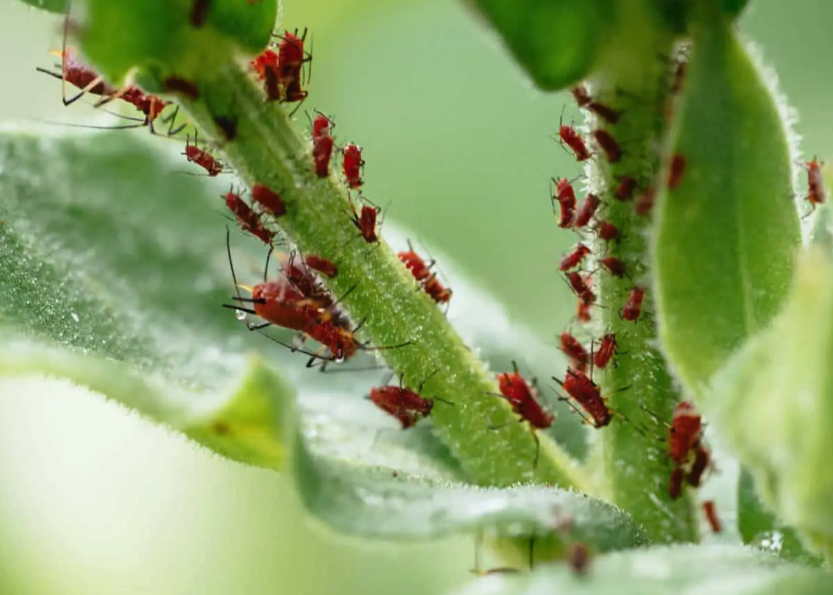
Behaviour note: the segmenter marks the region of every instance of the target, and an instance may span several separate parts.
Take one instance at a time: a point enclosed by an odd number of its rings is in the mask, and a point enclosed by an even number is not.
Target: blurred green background
[[[423,545],[360,544],[331,535],[304,516],[287,485],[276,475],[223,461],[67,383],[37,379],[0,380],[0,593],[171,594],[188,593],[438,593],[470,579],[472,540],[461,538]],[[336,116],[338,138],[358,141],[365,148],[367,196],[390,208],[389,216],[437,252],[445,252],[478,283],[498,297],[517,319],[541,329],[541,341],[550,341],[572,313],[573,301],[555,271],[558,256],[575,238],[553,225],[547,189],[551,175],[573,177],[581,170],[550,138],[565,102],[568,118],[577,115],[567,96],[539,94],[502,51],[499,43],[460,3],[446,0],[285,0],[282,26],[311,28],[314,40],[315,66],[307,108],[319,108]],[[804,155],[830,157],[833,115],[824,97],[833,87],[829,76],[833,3],[820,0],[755,0],[742,21],[742,29],[765,50],[766,60],[779,73],[782,89],[799,113]],[[0,45],[5,92],[0,97],[0,117],[6,127],[26,128],[37,119],[87,123],[92,115],[88,105],[63,109],[58,82],[33,70],[54,62],[47,51],[60,45],[56,19],[11,0],[0,6]]]

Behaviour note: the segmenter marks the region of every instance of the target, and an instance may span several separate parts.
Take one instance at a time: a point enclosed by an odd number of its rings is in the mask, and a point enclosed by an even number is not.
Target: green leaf
[[[31,6],[50,12],[64,14],[66,13],[69,7],[69,0],[21,0],[25,3]]]
[[[541,568],[529,575],[515,575],[508,577],[495,575],[478,578],[467,586],[456,591],[456,595],[542,595],[554,593],[568,593],[572,595],[611,593],[618,595],[665,595],[689,593],[707,593],[711,595],[759,595],[827,593],[833,588],[833,576],[819,571],[808,570],[781,562],[776,558],[753,549],[733,546],[703,546],[681,545],[607,554],[594,560],[586,576],[578,577],[564,564]]]
[[[725,14],[736,18],[743,12],[750,0],[718,0],[718,4]]]
[[[579,493],[550,487],[479,488],[445,480],[403,473],[391,466],[371,466],[346,456],[339,448],[326,453],[309,447],[300,434],[295,442],[294,461],[295,477],[302,501],[311,513],[339,531],[358,536],[392,540],[408,540],[432,538],[485,526],[496,529],[503,536],[551,535],[556,519],[568,513],[575,521],[573,537],[592,543],[602,551],[624,549],[646,544],[644,534],[625,512],[613,506]]]
[[[833,355],[833,257],[820,247],[813,247],[801,256],[793,289],[785,308],[767,329],[750,340],[715,377],[710,391],[701,400],[705,413],[753,476],[758,493],[765,505],[785,523],[799,530],[812,548],[829,554],[833,536],[833,516],[830,505],[830,496],[833,492],[833,473],[830,469],[829,459],[833,444],[830,431],[830,421],[833,417],[833,376],[830,365]]]
[[[609,0],[474,0],[474,4],[501,36],[508,49],[539,87],[546,90],[558,90],[587,77],[595,63],[616,17],[615,3]]]
[[[225,457],[274,469],[282,464],[280,397],[289,391],[283,382],[259,361],[246,365],[241,329],[230,312],[218,308],[230,285],[224,254],[222,221],[205,202],[206,185],[197,177],[177,175],[135,136],[109,133],[75,138],[39,138],[6,132],[0,136],[0,328],[0,372],[7,374],[40,372],[70,378],[188,436]]]
[[[738,527],[744,543],[749,544],[777,555],[785,559],[812,566],[822,565],[823,559],[806,551],[794,529],[782,523],[770,512],[763,505],[755,492],[754,481],[750,473],[743,468],[739,477],[738,494]]]
[[[799,223],[793,199],[791,157],[784,122],[775,98],[725,18],[705,2],[694,33],[694,48],[680,103],[675,107],[676,129],[670,151],[685,158],[685,169],[679,184],[672,190],[663,182],[656,209],[655,262],[655,286],[661,339],[668,357],[689,389],[696,392],[746,338],[766,325],[784,302],[793,270],[793,255],[800,242]]]

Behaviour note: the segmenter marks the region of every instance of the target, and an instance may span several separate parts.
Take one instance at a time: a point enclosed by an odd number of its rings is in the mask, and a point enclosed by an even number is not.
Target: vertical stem
[[[644,192],[656,183],[662,157],[661,149],[668,125],[666,109],[669,98],[673,37],[663,32],[660,24],[650,27],[655,16],[640,0],[623,0],[619,5],[623,22],[619,29],[621,38],[611,42],[624,50],[603,66],[593,88],[598,100],[622,112],[617,125],[603,124],[622,147],[622,159],[611,164],[601,151],[588,167],[592,190],[602,197],[606,207],[599,216],[613,222],[621,232],[621,240],[608,244],[598,240],[593,253],[617,256],[626,262],[629,277],[617,278],[603,271],[596,274],[602,308],[595,314],[603,320],[601,331],[615,333],[618,345],[616,365],[607,367],[602,383],[610,407],[623,415],[600,432],[606,488],[613,502],[628,511],[654,542],[695,541],[698,534],[693,499],[689,493],[676,500],[669,499],[668,488],[671,467],[667,452],[667,428],[645,410],[668,422],[676,404],[681,399],[663,358],[657,349],[648,252],[651,217],[636,215],[635,204]],[[635,322],[624,321],[620,314],[635,284],[645,289],[645,299],[641,317]],[[614,191],[623,175],[639,180],[633,201],[623,202],[614,198]],[[601,127],[601,122],[592,122],[590,127]]]

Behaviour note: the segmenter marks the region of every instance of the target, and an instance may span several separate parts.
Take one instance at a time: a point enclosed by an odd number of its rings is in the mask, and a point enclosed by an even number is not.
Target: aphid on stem
[[[552,181],[555,185],[555,191],[551,197],[554,213],[556,200],[560,207],[560,216],[559,227],[566,229],[571,228],[574,222],[577,202],[574,190],[570,181],[565,178],[553,178]]]
[[[584,140],[578,132],[573,127],[561,124],[559,130],[560,144],[568,146],[575,156],[577,161],[580,162],[590,159],[592,155],[587,146]]]
[[[363,181],[361,177],[362,169],[366,162],[362,158],[362,148],[352,143],[348,143],[342,150],[342,169],[347,186],[352,189],[357,189],[363,185]]]
[[[329,260],[316,255],[306,255],[304,260],[308,267],[316,271],[329,278],[333,278],[337,276],[338,272],[337,266]]]
[[[629,176],[623,176],[620,180],[614,192],[614,197],[620,201],[628,201],[632,199],[635,190],[638,184],[636,178]]]
[[[645,295],[645,289],[634,284],[627,300],[621,311],[621,317],[625,320],[635,322],[640,318]]]
[[[713,533],[718,534],[722,532],[722,525],[717,514],[715,502],[712,500],[707,500],[702,503],[704,513],[708,523]]]
[[[379,243],[379,238],[377,231],[377,218],[382,209],[367,198],[359,194],[358,198],[370,204],[362,204],[360,212],[356,210],[356,206],[351,196],[347,194],[352,212],[351,220],[356,227],[360,232],[362,238],[368,243]]]
[[[612,275],[618,278],[621,278],[627,276],[627,268],[625,262],[618,258],[611,256],[600,258],[598,263]]]
[[[592,219],[601,203],[601,199],[597,196],[595,194],[589,193],[580,207],[573,223],[573,227],[580,229],[586,227]]]
[[[682,179],[686,166],[686,159],[682,154],[676,153],[671,156],[668,172],[667,183],[668,188],[673,190],[678,186]]]
[[[568,368],[563,381],[555,377],[552,378],[562,387],[569,397],[559,397],[560,400],[568,402],[582,417],[584,421],[598,429],[609,425],[612,420],[612,411],[607,405],[599,387],[591,378],[582,371],[575,368]],[[590,419],[586,418],[572,403],[570,399],[575,400]]]
[[[587,351],[578,339],[568,332],[564,330],[559,337],[560,349],[571,360],[571,366],[579,370],[584,371],[588,365],[589,355]]]
[[[595,368],[603,369],[608,365],[616,351],[617,346],[615,333],[607,333],[601,338],[599,349],[595,351],[593,362]]]
[[[637,199],[634,204],[634,210],[638,216],[648,216],[652,212],[656,198],[656,188],[652,186],[644,191]]]
[[[209,177],[214,177],[223,172],[223,164],[205,150],[198,146],[197,134],[195,131],[194,144],[191,144],[189,135],[186,140],[186,145],[184,153],[188,161],[192,162],[201,167],[206,171]]]
[[[413,427],[419,420],[429,416],[432,412],[435,400],[450,405],[454,404],[438,397],[427,398],[422,396],[424,385],[431,377],[439,371],[439,368],[421,382],[416,391],[404,387],[401,375],[399,386],[389,385],[372,388],[367,398],[384,411],[399,420],[403,430]]]
[[[239,194],[235,193],[232,186],[224,196],[225,203],[228,208],[235,216],[236,221],[241,227],[245,231],[256,237],[269,246],[273,244],[275,233],[264,226],[260,218],[260,214],[254,211],[242,198]]]
[[[583,260],[591,253],[591,249],[586,245],[582,243],[578,243],[574,250],[565,256],[561,261],[559,265],[559,271],[565,272],[580,266]]]
[[[286,213],[286,206],[280,195],[263,184],[256,183],[252,185],[250,192],[253,201],[262,207],[265,212],[275,217],[280,217]]]
[[[603,129],[596,129],[592,131],[592,135],[595,141],[604,152],[607,158],[610,163],[615,163],[620,161],[622,156],[622,151],[620,145],[610,133]]]
[[[617,124],[622,113],[608,106],[594,100],[589,94],[584,85],[578,85],[570,89],[577,103],[578,107],[586,109],[611,124]]]
[[[612,223],[609,221],[603,220],[597,222],[595,230],[601,240],[608,242],[619,238],[620,234],[619,229]]]
[[[816,206],[823,203],[825,198],[825,190],[821,168],[823,164],[816,158],[805,163],[808,180],[808,193],[805,198],[811,205],[814,211]]]

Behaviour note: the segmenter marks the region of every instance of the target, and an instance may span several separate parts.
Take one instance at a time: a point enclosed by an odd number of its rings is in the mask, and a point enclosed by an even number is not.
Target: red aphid
[[[337,276],[338,272],[337,266],[330,261],[322,257],[315,255],[307,255],[304,260],[308,267],[320,273],[329,278],[333,278]]]
[[[815,158],[811,161],[806,163],[808,182],[808,192],[806,199],[812,206],[814,210],[816,205],[824,203],[825,193],[823,179],[821,169],[821,163]]]
[[[577,301],[577,305],[576,318],[581,322],[590,322],[592,318],[592,303],[588,303],[583,300],[579,298]]]
[[[250,66],[255,72],[257,76],[260,80],[265,80],[265,71],[277,68],[278,60],[278,53],[271,48],[266,48],[250,62]]]
[[[571,91],[576,101],[577,105],[581,108],[585,108],[611,124],[616,124],[622,113],[592,99],[587,90],[582,84],[572,88]]]
[[[162,112],[170,103],[155,95],[145,93],[137,87],[130,86],[114,96],[132,105],[145,115],[145,123],[150,124],[154,122]]]
[[[313,138],[313,149],[312,153],[314,164],[314,170],[318,178],[326,178],[329,174],[329,166],[334,146],[334,140],[329,134],[323,134]]]
[[[682,179],[686,166],[686,160],[684,156],[678,153],[672,155],[669,165],[667,184],[668,188],[673,190],[678,186]]]
[[[190,136],[186,141],[186,146],[184,154],[189,162],[192,162],[203,168],[211,177],[219,175],[223,170],[222,164],[208,152],[198,147],[196,143],[197,141],[196,136],[194,145],[190,143]]]
[[[377,219],[378,215],[381,211],[381,207],[376,206],[362,205],[360,212],[357,212],[356,207],[351,198],[350,203],[352,211],[352,221],[359,230],[362,237],[368,243],[376,243],[380,241],[377,232]]]
[[[560,349],[570,358],[572,366],[582,371],[585,370],[589,360],[589,356],[587,351],[581,343],[571,334],[565,331],[561,333],[559,337],[560,343]]]
[[[302,295],[285,280],[263,282],[252,287],[251,298],[254,314],[271,324],[296,331],[304,331],[316,324],[317,308],[311,304],[307,303]]]
[[[695,448],[700,443],[702,430],[702,422],[701,418],[690,401],[682,401],[674,409],[668,440],[669,446],[669,455],[672,461],[678,465],[686,464]]]
[[[636,321],[640,318],[645,295],[645,289],[639,286],[634,285],[626,303],[621,310],[621,315],[624,320],[631,321]]]
[[[368,398],[382,410],[398,419],[403,430],[412,427],[419,420],[430,415],[434,404],[433,400],[425,398],[410,389],[398,386],[389,385],[381,387],[371,388]]]
[[[591,249],[586,245],[582,243],[579,243],[574,250],[562,259],[559,266],[559,270],[565,272],[577,267],[580,266],[585,257],[591,253]]]
[[[272,245],[274,237],[274,232],[266,228],[260,220],[260,215],[256,212],[237,194],[230,190],[224,196],[226,205],[235,216],[236,220],[243,230],[253,235],[268,245]]]
[[[656,188],[652,186],[648,188],[639,196],[635,202],[634,207],[636,214],[640,216],[646,216],[650,214],[654,206],[656,198]]]
[[[353,189],[361,187],[363,183],[361,176],[361,172],[365,162],[362,158],[362,148],[352,143],[348,143],[342,151],[342,168],[345,179],[348,186]]]
[[[713,533],[718,534],[722,532],[722,525],[716,511],[715,501],[709,500],[703,502],[703,508],[705,516]]]
[[[503,373],[498,375],[500,395],[510,403],[512,410],[528,423],[536,444],[536,454],[533,466],[537,466],[540,442],[534,430],[550,428],[556,417],[551,413],[545,410],[539,402],[536,388],[525,380],[518,370],[516,362],[512,362],[514,371],[510,373]]]
[[[594,194],[589,193],[586,197],[578,211],[573,224],[574,227],[580,229],[588,225],[595,214],[601,202],[600,198]]]
[[[630,176],[626,176],[621,178],[614,193],[614,197],[618,200],[623,201],[631,200],[634,192],[638,184],[636,178]]]
[[[397,255],[399,259],[411,273],[417,282],[422,282],[431,277],[432,274],[430,270],[434,263],[433,261],[427,262],[418,254],[412,248],[407,251],[401,252]]]
[[[429,296],[436,302],[440,304],[449,302],[452,295],[452,290],[444,286],[437,278],[436,274],[432,274],[424,283],[424,289]]]
[[[330,136],[331,132],[335,125],[332,119],[320,112],[316,112],[316,117],[313,119],[311,135],[313,139],[323,136]]]
[[[620,145],[610,133],[603,129],[595,129],[592,133],[594,140],[602,149],[604,151],[609,162],[615,163],[621,160],[622,152]]]
[[[556,200],[560,207],[560,216],[559,227],[564,228],[572,228],[575,216],[577,201],[574,190],[570,182],[565,178],[553,179],[556,185],[556,191],[552,198],[554,206]]]
[[[601,394],[599,386],[588,376],[580,370],[569,367],[563,381],[554,378],[574,401],[575,400],[590,417],[595,428],[600,428],[609,425],[612,420],[612,413]]]
[[[600,258],[599,261],[600,265],[604,267],[611,274],[616,277],[621,278],[627,275],[627,271],[625,263],[621,259],[611,256]]]
[[[611,222],[603,220],[598,222],[596,227],[596,231],[600,239],[608,242],[619,238],[620,234],[619,229]]]
[[[599,348],[594,354],[594,367],[601,369],[604,369],[609,363],[615,353],[617,345],[616,341],[616,337],[614,333],[608,333],[602,337]]]
[[[110,85],[96,72],[90,67],[76,59],[74,50],[65,47],[62,52],[52,52],[59,56],[62,62],[60,74],[41,68],[37,68],[38,71],[71,84],[80,90],[79,94],[67,99],[64,91],[62,100],[65,106],[71,104],[88,93],[106,98],[118,94],[118,89]]]
[[[571,544],[567,547],[566,554],[566,560],[572,571],[576,576],[585,576],[592,562],[593,556],[588,546],[584,543],[576,542]]]
[[[684,471],[682,467],[676,466],[672,470],[669,481],[669,496],[672,500],[679,498],[682,492],[684,476]]]
[[[584,140],[576,130],[570,126],[561,125],[559,131],[559,136],[563,144],[566,144],[574,153],[577,161],[581,162],[592,157],[591,153],[587,147]]]
[[[275,192],[265,185],[256,183],[252,186],[250,191],[253,201],[261,206],[265,212],[275,217],[280,217],[286,213],[286,206],[279,194]]]
[[[591,288],[589,276],[583,277],[579,272],[569,272],[567,276],[568,281],[573,291],[577,294],[580,299],[586,303],[591,304],[595,303],[596,297]]]

